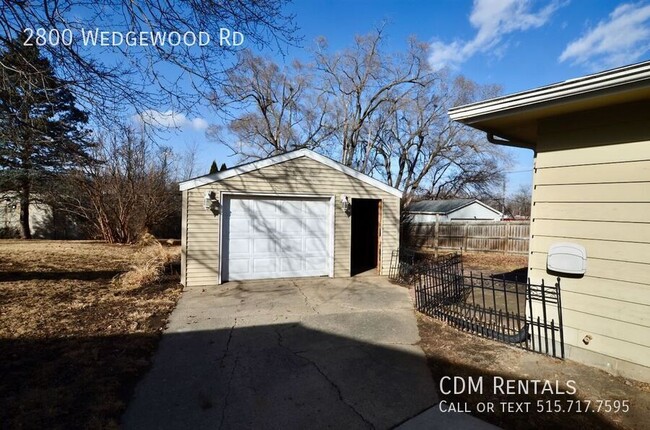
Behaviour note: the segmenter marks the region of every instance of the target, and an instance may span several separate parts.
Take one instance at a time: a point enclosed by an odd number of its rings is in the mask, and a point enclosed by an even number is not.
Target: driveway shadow
[[[152,368],[136,389],[123,420],[123,428],[193,428],[257,428],[276,429],[299,428],[391,428],[435,404],[437,397],[424,357],[419,347],[410,345],[379,346],[309,328],[297,322],[280,324],[238,327],[228,329],[165,334],[162,340]]]
[[[113,278],[124,271],[106,271],[84,270],[82,271],[30,271],[0,272],[0,282],[28,281],[29,280],[84,280],[88,281],[99,280],[109,280]]]

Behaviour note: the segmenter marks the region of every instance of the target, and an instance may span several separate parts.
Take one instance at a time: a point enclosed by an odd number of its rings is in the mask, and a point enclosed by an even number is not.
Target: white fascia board
[[[487,209],[501,216],[505,215],[501,212],[491,207],[484,203],[479,200],[475,200],[475,202],[481,205]]]
[[[371,185],[397,197],[401,198],[403,194],[401,191],[371,177],[314,152],[308,149],[301,149],[299,150],[275,156],[223,171],[182,182],[179,185],[179,189],[183,191],[198,187],[257,170],[304,156],[326,165],[331,168],[353,177]]]
[[[513,109],[520,109],[543,103],[565,99],[571,97],[612,89],[620,86],[632,84],[637,82],[650,80],[650,62],[646,62],[569,80],[559,83],[484,101],[451,108],[448,112],[451,119],[458,121],[468,120],[487,115]]]

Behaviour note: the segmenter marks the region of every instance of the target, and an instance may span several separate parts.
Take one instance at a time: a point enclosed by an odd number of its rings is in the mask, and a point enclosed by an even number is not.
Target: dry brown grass
[[[482,377],[484,384],[482,393],[473,393],[466,390],[461,393],[441,396],[449,402],[467,403],[473,414],[504,429],[647,429],[650,415],[650,385],[610,375],[604,371],[568,360],[564,361],[547,356],[522,350],[455,329],[440,321],[418,313],[418,325],[422,346],[435,381],[439,381],[443,376],[462,377],[466,382],[471,376],[475,381]],[[566,381],[574,380],[577,391],[574,395],[564,394],[502,394],[493,388],[494,376],[512,380],[542,380],[557,381],[566,389]],[[595,406],[597,400],[628,400],[630,405],[629,412],[570,412],[556,413],[536,412],[537,401],[558,401],[566,408],[569,400],[578,400],[591,400]],[[510,412],[498,410],[499,402],[530,402],[529,412]],[[491,402],[498,406],[494,413],[476,413],[478,402]]]
[[[650,412],[650,385],[613,376],[598,369],[567,360],[563,361],[539,354],[525,351],[464,332],[422,314],[418,314],[418,325],[422,346],[435,381],[439,381],[443,376],[482,379],[486,384],[482,394],[469,392],[441,396],[449,402],[467,403],[474,414],[505,429],[529,428],[534,429],[612,428],[617,429],[647,429]],[[491,382],[494,376],[515,380],[536,379],[565,382],[571,379],[576,381],[577,392],[574,396],[553,394],[533,395],[507,395],[495,394]],[[630,411],[626,413],[538,413],[536,409],[537,401],[559,401],[566,406],[568,400],[630,400]],[[527,257],[500,253],[464,253],[463,258],[464,269],[492,274],[512,272],[527,266]],[[513,412],[476,413],[476,405],[480,402],[492,402],[497,405],[501,402],[531,402],[531,410],[527,412]]]
[[[116,428],[135,381],[147,368],[163,327],[180,294],[177,266],[179,247],[162,247],[157,242],[139,246],[110,245],[100,242],[26,241],[0,240],[0,375],[0,422],[2,428]]]
[[[492,274],[505,273],[521,269],[527,267],[528,261],[527,255],[523,254],[514,254],[499,252],[462,252],[463,266],[466,271],[482,272],[486,274]],[[429,250],[421,249],[417,251],[426,255],[434,256],[434,250]],[[442,256],[452,254],[455,252],[445,251],[438,254]]]
[[[122,289],[131,290],[148,286],[158,281],[164,273],[165,268],[169,266],[179,259],[178,251],[178,247],[171,248],[162,246],[159,242],[154,241],[138,245],[139,249],[135,252],[134,257],[135,263],[131,265],[129,270],[117,276],[114,280],[117,287]]]
[[[527,255],[512,254],[497,252],[468,252],[463,254],[463,265],[465,270],[479,271],[492,274],[499,273],[505,273],[527,267],[528,261]]]

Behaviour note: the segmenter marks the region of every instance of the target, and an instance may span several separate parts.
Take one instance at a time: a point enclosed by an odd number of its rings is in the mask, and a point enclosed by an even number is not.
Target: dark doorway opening
[[[374,199],[352,199],[351,226],[351,275],[353,276],[377,268],[379,259],[380,210],[380,200]]]

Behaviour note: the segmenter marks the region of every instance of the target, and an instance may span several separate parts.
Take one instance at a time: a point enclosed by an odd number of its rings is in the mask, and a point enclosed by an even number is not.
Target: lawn
[[[157,242],[144,246],[109,245],[101,242],[85,241],[31,241],[1,240],[0,245],[0,379],[0,428],[116,428],[137,379],[147,370],[164,325],[180,294],[178,270],[179,247],[162,247]]]

